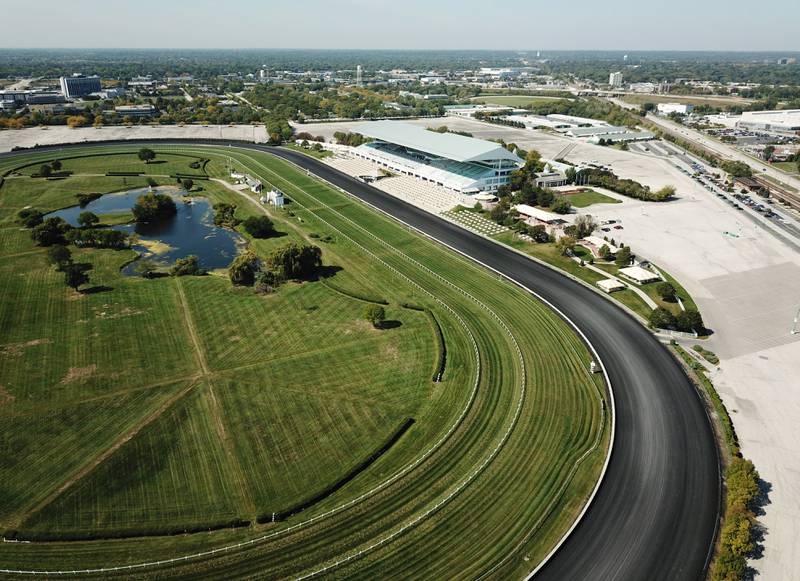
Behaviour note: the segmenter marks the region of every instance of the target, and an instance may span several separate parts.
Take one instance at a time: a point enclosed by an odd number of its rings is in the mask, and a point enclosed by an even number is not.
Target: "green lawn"
[[[797,174],[798,172],[798,162],[776,162],[771,165],[785,172]]]
[[[683,103],[695,105],[708,105],[724,109],[735,106],[739,107],[746,106],[753,102],[743,98],[719,96],[704,96],[658,95],[623,95],[622,100],[628,103],[640,105],[647,102],[654,103]]]
[[[540,96],[530,95],[482,95],[471,99],[474,102],[521,108],[537,103],[548,102],[560,99],[559,97]]]
[[[286,148],[295,150],[315,158],[319,159],[323,159],[332,155],[334,153],[328,150],[318,151],[315,150],[310,147],[306,148],[300,146],[294,143],[290,143],[285,145]],[[313,142],[309,142],[309,143],[313,145]]]
[[[103,566],[169,558],[275,532],[279,534],[242,553],[235,551],[169,569],[174,576],[296,576],[408,526],[405,533],[340,570],[369,576],[444,577],[456,570],[472,577],[514,551],[497,574],[513,578],[531,569],[570,525],[596,482],[609,437],[608,407],[599,377],[587,374],[590,357],[582,342],[558,316],[521,289],[269,155],[236,148],[153,146],[161,157],[180,152],[210,158],[209,175],[225,178],[227,158],[285,192],[290,201],[283,210],[268,209],[279,235],[250,243],[259,255],[288,240],[313,242],[322,248],[329,280],[285,284],[275,294],[259,296],[218,276],[146,279],[122,277],[119,268],[134,255],[131,251],[81,250],[75,258],[94,264],[91,283],[102,292],[75,294],[13,220],[12,210],[27,202],[49,210],[74,203],[74,193],[97,190],[94,182],[48,182],[26,178],[0,186],[0,209],[7,208],[0,258],[0,525],[28,536],[149,536],[36,544],[2,543],[0,553],[3,566],[46,569]],[[152,536],[182,528],[214,527],[236,519],[251,520],[316,495],[365,462],[409,416],[416,421],[399,441],[340,489],[285,522],[177,536]],[[263,211],[255,201],[211,180],[196,194],[237,205],[237,217]],[[430,381],[436,357],[433,330],[425,313],[400,306],[407,302],[433,310],[447,346],[443,381]],[[390,328],[377,331],[362,320],[363,301],[347,295],[384,297]],[[307,520],[337,506],[340,510],[312,522]],[[433,514],[429,509],[445,497],[452,499]],[[33,151],[29,158],[37,164],[48,154]],[[107,146],[102,151],[127,151],[124,146]]]
[[[565,196],[571,203],[575,207],[582,208],[590,206],[594,204],[605,203],[610,204],[623,203],[619,200],[593,190],[587,190],[585,191]]]
[[[147,163],[139,159],[137,153],[127,153],[116,155],[99,155],[76,157],[76,155],[68,151],[61,157],[55,157],[51,159],[59,159],[62,163],[61,171],[70,171],[76,174],[104,174],[109,171],[118,172],[140,172],[153,175],[168,175],[177,173],[196,174],[205,174],[201,157],[170,154],[160,154],[152,161]],[[16,172],[26,175],[38,174],[42,163],[38,162],[26,167],[22,167]],[[200,163],[200,168],[189,167],[192,162]]]

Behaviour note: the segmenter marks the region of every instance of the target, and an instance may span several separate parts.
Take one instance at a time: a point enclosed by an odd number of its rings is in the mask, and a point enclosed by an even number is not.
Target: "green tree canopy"
[[[77,220],[79,225],[83,227],[91,227],[99,223],[99,217],[94,213],[89,211],[85,211],[79,215]]]
[[[243,227],[249,234],[255,238],[266,238],[270,236],[274,233],[274,225],[268,216],[261,214],[261,215],[248,217],[243,223]]]
[[[381,328],[385,320],[385,310],[382,306],[376,305],[367,305],[364,310],[364,318],[373,325],[374,328]]]
[[[177,212],[177,207],[173,199],[167,195],[150,192],[139,197],[133,207],[132,212],[137,222],[154,222],[166,219],[174,216]]]
[[[156,157],[156,153],[152,149],[146,148],[141,148],[138,152],[138,158],[146,163],[150,163]]]
[[[230,265],[228,269],[229,278],[234,285],[243,286],[250,286],[254,284],[255,278],[259,268],[259,261],[257,256],[251,251],[246,251],[235,258]]]

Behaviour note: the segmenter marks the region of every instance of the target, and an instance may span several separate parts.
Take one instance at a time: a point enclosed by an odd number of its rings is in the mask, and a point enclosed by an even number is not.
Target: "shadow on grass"
[[[89,295],[107,292],[114,290],[114,288],[104,285],[97,285],[80,290],[80,293],[84,295]]]
[[[402,326],[402,322],[397,320],[384,320],[377,328],[380,330],[388,330],[398,328]]]

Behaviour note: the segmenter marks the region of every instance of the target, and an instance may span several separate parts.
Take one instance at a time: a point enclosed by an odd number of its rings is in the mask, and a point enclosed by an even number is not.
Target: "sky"
[[[36,18],[15,18],[22,26],[2,26],[0,46],[7,48],[251,48],[594,50],[681,50],[800,51],[800,0],[782,0],[760,3],[749,0],[561,0],[138,0],[131,2],[116,0],[37,0],[31,6]],[[0,0],[0,15],[25,10],[26,4],[11,0]]]

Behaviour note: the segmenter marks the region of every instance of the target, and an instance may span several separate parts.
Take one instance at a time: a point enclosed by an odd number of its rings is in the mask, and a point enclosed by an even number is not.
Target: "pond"
[[[128,224],[112,226],[113,229],[123,231],[134,236],[133,249],[141,253],[143,257],[163,265],[172,264],[176,259],[197,254],[201,266],[207,270],[226,268],[246,243],[245,239],[235,231],[214,225],[213,210],[209,201],[200,197],[182,197],[182,191],[172,188],[154,188],[157,192],[170,195],[176,201],[177,213],[174,217],[161,222],[149,224]],[[147,188],[116,194],[106,194],[83,207],[75,206],[50,213],[47,217],[60,217],[75,227],[78,217],[82,212],[89,211],[99,216],[129,212],[140,195],[147,193]],[[123,268],[123,274],[134,275],[135,262]]]

